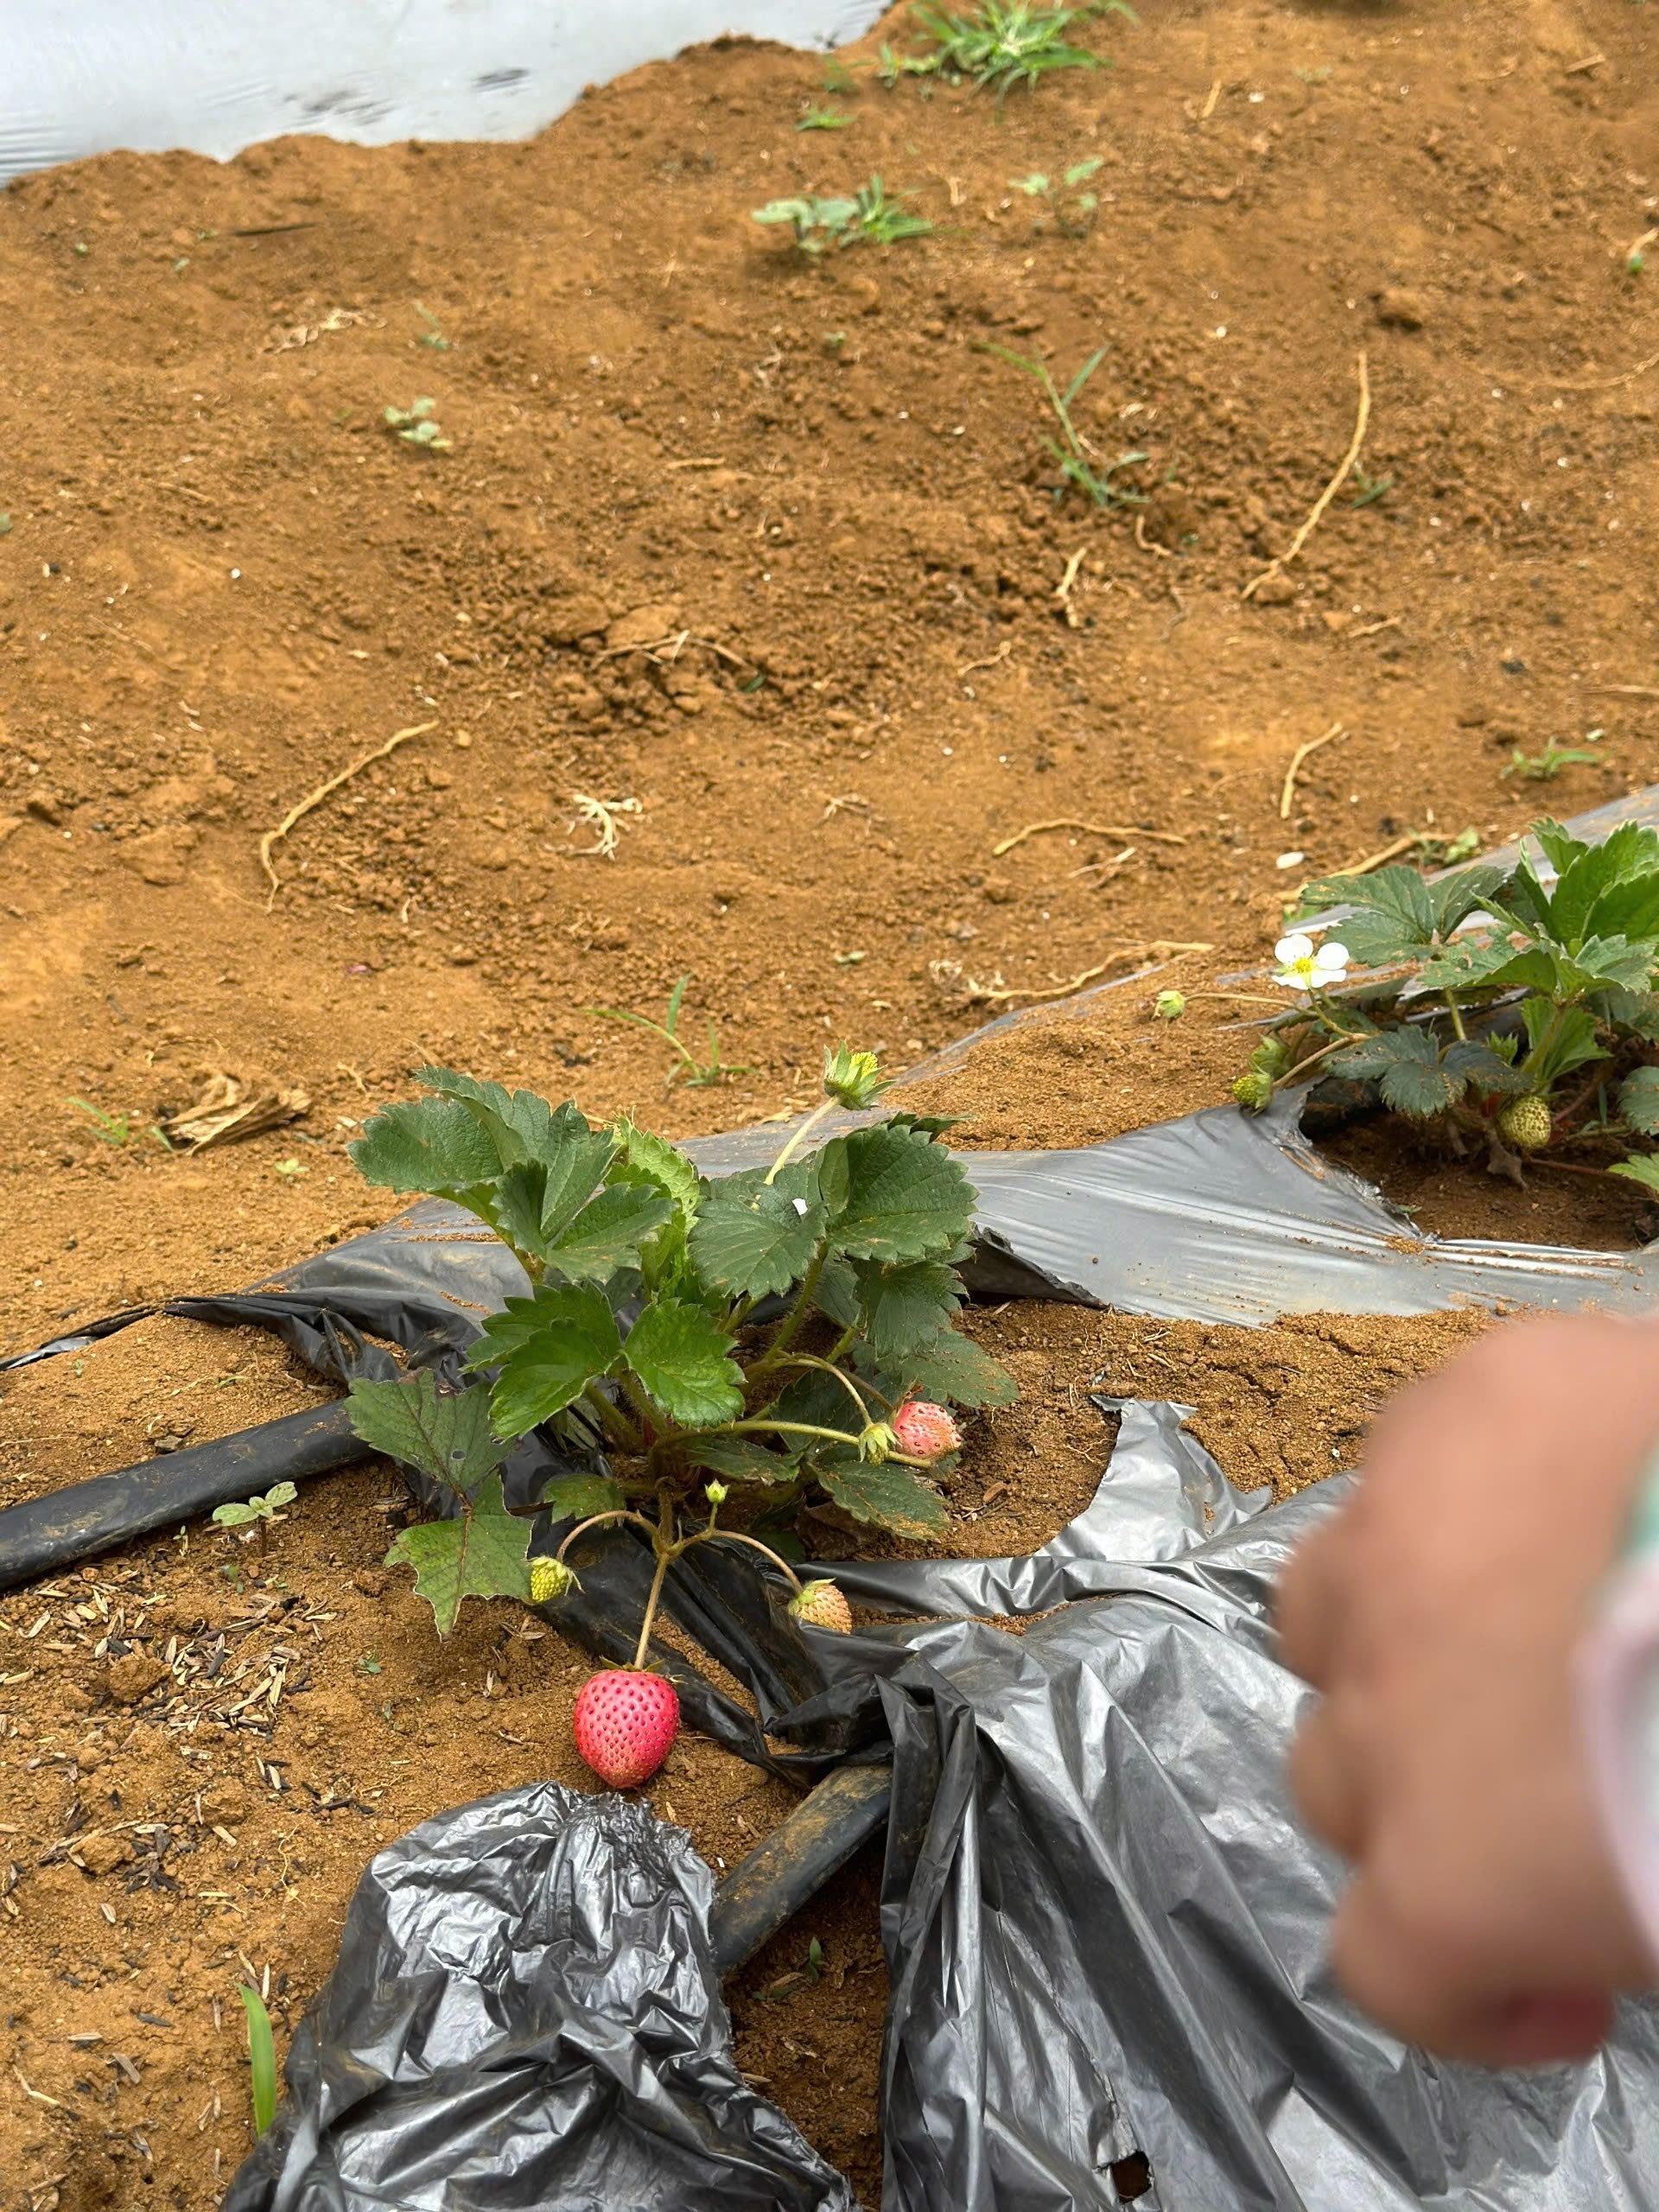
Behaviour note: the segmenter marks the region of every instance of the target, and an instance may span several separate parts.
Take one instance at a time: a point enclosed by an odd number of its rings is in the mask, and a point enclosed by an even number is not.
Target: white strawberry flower
[[[1337,941],[1328,939],[1316,949],[1312,938],[1301,932],[1293,932],[1279,939],[1274,952],[1279,965],[1272,980],[1284,988],[1311,992],[1335,987],[1344,980],[1351,959],[1347,948]]]

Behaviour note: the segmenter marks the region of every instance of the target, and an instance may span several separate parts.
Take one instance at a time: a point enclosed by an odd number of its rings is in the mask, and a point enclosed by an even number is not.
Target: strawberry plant
[[[1270,1025],[1233,1090],[1242,1105],[1260,1111],[1280,1089],[1326,1073],[1363,1083],[1383,1109],[1442,1132],[1455,1152],[1483,1141],[1491,1168],[1519,1179],[1522,1158],[1571,1145],[1659,1136],[1659,831],[1624,823],[1599,845],[1587,844],[1548,818],[1531,830],[1541,856],[1460,869],[1432,882],[1406,866],[1314,882],[1303,895],[1308,909],[1347,908],[1320,945],[1300,931],[1281,940],[1274,982],[1294,995],[1294,1005]],[[1610,1169],[1659,1190],[1659,1156],[1643,1151]],[[1362,983],[1349,983],[1350,965],[1366,971]]]
[[[791,1135],[770,1165],[709,1180],[677,1147],[626,1120],[596,1128],[575,1108],[435,1067],[419,1071],[428,1096],[377,1113],[350,1151],[370,1182],[454,1200],[510,1246],[527,1287],[484,1325],[466,1363],[478,1386],[443,1395],[425,1371],[402,1382],[353,1383],[352,1420],[365,1441],[424,1472],[448,1492],[446,1516],[404,1529],[388,1557],[411,1568],[443,1634],[467,1597],[506,1595],[546,1603],[570,1586],[563,1555],[583,1530],[606,1523],[634,1526],[652,1543],[657,1570],[633,1667],[642,1669],[665,1573],[690,1547],[717,1538],[753,1547],[784,1573],[809,1620],[841,1624],[771,1548],[747,1529],[720,1523],[721,1507],[777,1530],[803,1502],[830,1503],[855,1522],[914,1541],[939,1537],[949,1523],[936,1483],[963,1440],[951,1412],[1012,1401],[1013,1379],[955,1326],[975,1198],[966,1174],[938,1140],[946,1122],[904,1112],[810,1141],[834,1108],[867,1109],[886,1089],[874,1055],[840,1047],[826,1054],[822,1104]],[[594,1471],[553,1477],[534,1506],[509,1509],[499,1471],[514,1440],[540,1427]],[[573,1523],[556,1558],[529,1561],[530,1518],[540,1508]]]

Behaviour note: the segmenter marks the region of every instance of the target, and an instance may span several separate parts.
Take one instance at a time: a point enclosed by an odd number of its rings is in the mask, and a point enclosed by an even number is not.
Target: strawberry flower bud
[[[1178,990],[1168,989],[1159,992],[1154,1001],[1154,1013],[1159,1019],[1170,1023],[1179,1020],[1185,1012],[1187,1001],[1185,995]]]
[[[705,1496],[711,1506],[716,1508],[725,1502],[728,1494],[728,1486],[717,1479],[705,1484]]]
[[[963,1440],[959,1425],[946,1408],[927,1401],[913,1400],[899,1407],[893,1415],[893,1428],[900,1449],[912,1457],[931,1462],[960,1447]]]
[[[824,1052],[823,1088],[826,1095],[848,1109],[856,1110],[871,1105],[889,1085],[880,1076],[877,1054],[869,1051],[855,1051],[843,1042]]]
[[[578,1585],[575,1572],[562,1561],[550,1556],[543,1555],[535,1559],[530,1563],[530,1592],[532,1604],[541,1605],[556,1600]]]

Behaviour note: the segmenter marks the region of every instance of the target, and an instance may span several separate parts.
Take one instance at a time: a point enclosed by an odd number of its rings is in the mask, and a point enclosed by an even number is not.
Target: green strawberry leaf
[[[808,1370],[796,1376],[766,1410],[766,1416],[785,1421],[844,1431],[850,1438],[858,1434],[865,1424],[853,1397],[834,1377],[820,1370]],[[885,1408],[874,1403],[869,1409],[877,1419],[884,1416]]]
[[[1396,865],[1364,875],[1336,875],[1310,884],[1301,895],[1301,913],[1312,916],[1336,905],[1353,907],[1332,932],[1361,966],[1384,966],[1421,956],[1434,945],[1437,908],[1424,878],[1414,868]]]
[[[968,1408],[1013,1404],[1019,1396],[1019,1387],[1007,1370],[969,1338],[954,1328],[947,1328],[929,1343],[896,1362],[898,1394],[913,1394],[937,1402],[952,1403]]]
[[[825,1214],[817,1201],[765,1183],[758,1171],[728,1177],[709,1188],[690,1234],[689,1247],[692,1266],[705,1286],[732,1297],[758,1298],[785,1291],[804,1274],[825,1230]]]
[[[861,1331],[878,1362],[888,1365],[930,1344],[951,1321],[965,1294],[953,1268],[938,1261],[918,1261],[882,1267],[863,1262],[859,1268]]]
[[[941,1146],[919,1132],[887,1123],[854,1130],[824,1148],[827,1154],[841,1149],[845,1163],[846,1196],[830,1219],[833,1247],[849,1256],[888,1262],[938,1257],[967,1236],[971,1230],[974,1192],[962,1167]]]
[[[710,1436],[688,1438],[681,1447],[690,1465],[708,1470],[726,1481],[745,1484],[779,1484],[793,1480],[798,1471],[796,1462],[766,1448],[749,1437]]]
[[[815,1471],[828,1495],[861,1523],[875,1525],[901,1538],[925,1541],[946,1534],[950,1526],[948,1512],[942,1498],[909,1468],[889,1462],[867,1463],[836,1452],[833,1463],[822,1464]]]
[[[734,1340],[703,1307],[687,1300],[662,1296],[644,1309],[623,1346],[623,1357],[654,1404],[673,1421],[685,1427],[707,1427],[739,1418],[743,1408],[743,1372],[731,1356]]]
[[[1434,911],[1436,936],[1445,940],[1473,913],[1491,912],[1491,902],[1508,879],[1508,870],[1487,864],[1480,864],[1463,868],[1440,883],[1427,885]]]
[[[547,1268],[569,1280],[606,1283],[623,1268],[639,1265],[645,1244],[672,1219],[675,1204],[666,1192],[656,1187],[615,1185],[600,1192],[545,1249]]]
[[[1632,1154],[1622,1161],[1611,1165],[1607,1171],[1611,1174],[1623,1177],[1638,1183],[1655,1193],[1659,1193],[1659,1154]]]
[[[576,1400],[588,1382],[609,1371],[621,1351],[621,1339],[614,1316],[603,1292],[588,1287],[541,1287],[530,1298],[508,1299],[502,1313],[491,1318],[470,1351],[466,1364],[474,1371],[495,1365],[500,1370],[491,1395],[491,1409],[498,1432],[504,1436],[517,1438]]]
[[[1470,1088],[1482,1096],[1523,1094],[1535,1087],[1531,1076],[1522,1073],[1511,1059],[1504,1057],[1484,1041],[1472,1039],[1452,1043],[1445,1052],[1444,1065],[1447,1073],[1462,1077]]]
[[[401,1192],[431,1192],[448,1197],[492,1180],[500,1173],[501,1160],[492,1138],[462,1104],[448,1099],[425,1099],[393,1104],[377,1112],[364,1126],[363,1135],[347,1147],[349,1156],[368,1182]]]
[[[377,1381],[354,1377],[348,1389],[347,1412],[354,1433],[378,1452],[416,1469],[464,1497],[472,1497],[507,1456],[509,1447],[491,1428],[489,1392],[479,1388],[439,1394],[430,1370],[420,1370],[408,1381]]]
[[[416,1592],[431,1605],[440,1637],[453,1630],[461,1605],[467,1598],[514,1597],[527,1601],[530,1592],[527,1553],[531,1532],[530,1522],[506,1511],[499,1475],[492,1473],[480,1484],[470,1509],[457,1518],[417,1523],[400,1532],[386,1555],[387,1564],[404,1565],[414,1570]]]
[[[1659,1135],[1659,1067],[1645,1065],[1635,1070],[1620,1083],[1618,1094],[1618,1111],[1629,1128],[1643,1135]]]
[[[1583,1007],[1558,1007],[1545,1000],[1532,998],[1523,1002],[1521,1011],[1529,1050],[1521,1064],[1530,1088],[1543,1092],[1574,1070],[1609,1057],[1599,1040],[1597,1022],[1592,1012]]]
[[[620,1484],[606,1478],[591,1474],[576,1473],[553,1476],[545,1485],[539,1502],[552,1513],[556,1520],[580,1520],[623,1507],[626,1502]]]
[[[1430,1031],[1404,1026],[1376,1033],[1332,1057],[1330,1066],[1334,1074],[1375,1082],[1383,1103],[1413,1118],[1427,1119],[1446,1109],[1461,1096],[1469,1077],[1443,1063],[1439,1045]]]
[[[667,1192],[688,1224],[696,1218],[701,1201],[701,1180],[696,1167],[682,1151],[655,1134],[642,1128],[626,1117],[614,1123],[611,1134],[623,1149],[624,1160],[611,1179],[615,1183],[649,1180]]]
[[[1576,950],[1587,938],[1631,933],[1619,919],[1601,919],[1603,904],[1638,913],[1659,906],[1659,833],[1636,822],[1619,824],[1601,844],[1580,850],[1569,857],[1549,898],[1551,933],[1571,950]],[[1659,933],[1659,925],[1651,924],[1634,932],[1641,936]]]
[[[852,1263],[836,1256],[829,1258],[820,1273],[813,1301],[818,1309],[842,1329],[859,1327],[861,1322],[859,1277]]]
[[[550,1222],[556,1217],[560,1193],[569,1199],[563,1219],[596,1187],[617,1145],[608,1132],[594,1133],[575,1104],[567,1103],[556,1109],[539,1095],[524,1090],[510,1093],[498,1084],[480,1081],[439,1066],[428,1066],[416,1071],[416,1080],[468,1112],[495,1149],[499,1171],[522,1162],[539,1162],[550,1170]]]

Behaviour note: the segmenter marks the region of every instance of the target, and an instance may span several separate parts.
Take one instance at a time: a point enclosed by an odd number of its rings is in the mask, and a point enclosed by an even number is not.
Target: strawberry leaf
[[[845,1173],[845,1198],[831,1216],[830,1234],[834,1246],[850,1257],[888,1262],[936,1258],[957,1245],[971,1230],[974,1194],[964,1172],[945,1150],[922,1132],[887,1123],[855,1130],[824,1147],[826,1156],[840,1153]],[[824,1189],[824,1169],[820,1167],[820,1187]]]
[[[425,1474],[465,1497],[470,1497],[507,1456],[509,1447],[491,1429],[489,1393],[480,1389],[438,1393],[430,1370],[422,1370],[408,1381],[372,1381],[356,1377],[350,1384],[346,1410],[354,1433],[374,1449]]]
[[[396,1103],[377,1113],[365,1124],[363,1135],[348,1147],[348,1155],[368,1182],[400,1192],[425,1192],[449,1197],[498,1177],[502,1167],[499,1154],[490,1135],[461,1103],[443,1098]]]
[[[400,1532],[386,1555],[387,1563],[408,1566],[414,1571],[416,1592],[431,1605],[440,1637],[452,1631],[461,1605],[467,1598],[516,1597],[528,1601],[530,1592],[527,1553],[531,1532],[530,1522],[506,1511],[499,1475],[492,1473],[481,1483],[469,1508],[458,1518],[417,1523]]]
[[[734,1340],[704,1308],[688,1300],[662,1296],[644,1309],[623,1346],[623,1357],[654,1404],[673,1421],[685,1427],[707,1427],[738,1418],[743,1408],[743,1372],[730,1355]]]
[[[565,1192],[568,1201],[563,1217],[566,1219],[597,1185],[617,1147],[609,1133],[594,1133],[575,1104],[567,1103],[556,1109],[538,1095],[524,1090],[510,1093],[498,1084],[480,1081],[439,1066],[428,1066],[416,1071],[416,1081],[455,1103],[472,1116],[497,1154],[497,1173],[519,1163],[537,1162],[550,1169],[550,1191]]]
[[[938,1261],[918,1261],[885,1267],[859,1266],[861,1330],[880,1364],[888,1365],[931,1343],[950,1322],[965,1293],[953,1268]]]
[[[1018,1386],[1009,1371],[969,1338],[953,1327],[942,1332],[928,1344],[895,1363],[899,1391],[969,1408],[1013,1404],[1018,1398]]]
[[[682,1448],[690,1465],[706,1469],[726,1480],[747,1484],[779,1484],[792,1480],[798,1471],[796,1463],[761,1446],[748,1437],[709,1436],[687,1439]]]
[[[860,1522],[875,1525],[906,1540],[928,1541],[949,1531],[949,1516],[943,1499],[909,1468],[888,1462],[868,1463],[836,1453],[833,1463],[822,1463],[817,1470],[820,1481],[829,1496]]]
[[[540,1503],[552,1513],[556,1520],[579,1520],[622,1507],[626,1501],[620,1485],[608,1478],[596,1475],[578,1473],[555,1476],[549,1480],[543,1491]]]
[[[1628,1127],[1641,1135],[1659,1135],[1659,1067],[1643,1066],[1635,1070],[1618,1085],[1618,1111]]]
[[[491,1395],[491,1409],[498,1432],[507,1438],[519,1436],[571,1403],[591,1379],[607,1373],[617,1360],[622,1344],[615,1318],[603,1293],[594,1287],[541,1287],[529,1299],[508,1299],[503,1313],[492,1318],[471,1350],[467,1363],[473,1371],[495,1365],[500,1370]]]
[[[650,1185],[640,1187],[614,1186],[602,1191],[578,1212],[574,1219],[545,1249],[546,1267],[569,1280],[604,1283],[623,1268],[639,1265],[645,1244],[671,1220],[674,1203],[666,1192]]]
[[[1610,1166],[1607,1172],[1611,1174],[1623,1177],[1642,1185],[1650,1192],[1659,1194],[1659,1154],[1634,1154]]]
[[[703,1200],[688,1245],[693,1267],[703,1285],[733,1297],[758,1298],[785,1291],[806,1272],[825,1228],[825,1214],[820,1203],[764,1181],[758,1173],[732,1175],[712,1186]]]

